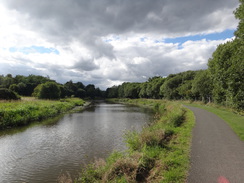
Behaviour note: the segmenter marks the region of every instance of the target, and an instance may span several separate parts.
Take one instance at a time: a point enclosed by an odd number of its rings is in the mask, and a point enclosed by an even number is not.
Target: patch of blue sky
[[[120,40],[120,36],[116,35],[113,35],[108,37],[104,37],[101,39],[105,42],[110,42]]]
[[[160,40],[156,40],[155,43],[179,43],[179,45],[181,45],[185,42],[190,41],[197,41],[205,39],[208,40],[224,40],[228,38],[232,38],[234,35],[235,30],[226,30],[224,31],[219,33],[203,34],[196,35],[190,36],[180,37],[172,38],[168,38]]]
[[[38,53],[44,54],[46,53],[50,54],[53,53],[59,55],[59,51],[57,49],[53,48],[48,48],[41,46],[36,46],[32,45],[34,46],[28,47],[19,48],[13,47],[9,48],[9,51],[12,52],[20,52],[25,54]]]
[[[109,43],[110,42],[114,41],[111,39],[105,39],[104,41]]]
[[[140,40],[142,42],[146,42],[144,41],[148,38],[146,37],[141,37]]]

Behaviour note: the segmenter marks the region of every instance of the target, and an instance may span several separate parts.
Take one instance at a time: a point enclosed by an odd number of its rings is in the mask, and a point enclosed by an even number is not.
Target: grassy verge
[[[225,121],[227,122],[227,123],[239,137],[243,142],[244,140],[244,115],[243,117],[244,112],[242,111],[238,111],[238,114],[237,112],[232,110],[233,109],[226,108],[222,106],[217,106],[213,104],[204,105],[199,103],[192,103],[184,102],[185,105],[187,105],[204,109],[217,115]]]
[[[139,105],[141,106],[154,108],[157,112],[155,116],[155,120],[148,126],[143,128],[141,132],[132,131],[125,134],[125,139],[129,150],[125,152],[114,152],[108,157],[106,161],[102,160],[98,160],[94,163],[87,166],[76,181],[77,183],[84,182],[122,182],[160,182],[167,183],[171,182],[178,183],[182,183],[186,181],[187,174],[189,166],[189,158],[191,138],[191,131],[194,125],[194,121],[195,121],[193,113],[189,110],[176,103],[156,100],[142,100],[144,99],[132,100],[125,99],[115,102],[120,102]]]
[[[25,100],[17,101],[1,101],[0,104],[0,129],[4,129],[18,126],[22,126],[28,124],[33,121],[39,121],[47,118],[52,117],[69,110],[76,106],[79,106],[84,104],[85,102],[83,100],[75,98],[69,99],[64,99],[55,101],[49,100],[35,100],[28,98],[23,99]]]

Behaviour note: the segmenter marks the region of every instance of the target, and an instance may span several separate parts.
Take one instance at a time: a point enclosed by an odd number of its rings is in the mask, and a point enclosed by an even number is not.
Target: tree
[[[153,77],[150,82],[150,90],[148,86],[148,91],[150,91],[150,95],[149,96],[150,98],[159,99],[160,97],[160,88],[164,82],[165,80],[165,78],[159,77]]]
[[[199,71],[198,71],[192,83],[192,92],[196,98],[200,97],[203,102],[211,101],[212,95],[213,85],[212,80],[210,76],[209,70],[201,70]]]
[[[38,85],[34,90],[33,96],[38,97],[40,99],[58,99],[60,98],[60,94],[61,94],[60,88],[57,83],[53,82],[46,82],[46,83]]]
[[[16,93],[6,88],[0,88],[0,100],[19,100],[20,98]]]
[[[166,99],[176,99],[174,100],[180,99],[180,96],[177,90],[176,90],[178,86],[182,83],[182,77],[179,75],[175,75],[177,76],[172,77],[168,79],[167,77],[167,79],[164,83],[160,88],[160,91]]]
[[[95,85],[92,84],[88,84],[85,88],[86,92],[86,96],[91,98],[92,99],[96,98],[95,97]]]
[[[80,88],[78,88],[78,90],[76,92],[75,96],[81,98],[85,98],[86,94],[86,91],[84,89]]]
[[[192,80],[186,80],[181,84],[178,86],[176,90],[178,91],[178,93],[181,97],[182,98],[188,100],[192,99],[193,98],[193,94],[191,88],[192,90]]]
[[[145,83],[141,83],[140,88],[139,94],[138,94],[140,98],[148,98],[149,96],[147,94],[148,83],[149,84],[148,82],[143,82]]]
[[[124,86],[124,97],[127,98],[139,98],[140,84],[141,83],[126,83]]]
[[[237,30],[235,31],[235,35],[237,39],[241,39],[243,44],[244,36],[244,0],[239,0],[240,4],[240,5],[236,10],[234,13],[236,18],[240,20],[239,23]]]
[[[18,85],[17,84],[13,84],[12,85],[11,84],[9,88],[12,92],[13,91],[17,93],[18,93]]]
[[[118,96],[118,87],[116,86],[114,86],[110,88],[107,88],[106,93],[106,98],[117,98]]]
[[[66,96],[70,96],[75,95],[76,92],[78,88],[77,87],[73,82],[71,79],[70,81],[69,81],[64,84],[64,88],[66,92]]]

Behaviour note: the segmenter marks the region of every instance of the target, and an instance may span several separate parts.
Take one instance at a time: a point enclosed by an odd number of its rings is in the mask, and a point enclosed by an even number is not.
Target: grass
[[[34,121],[38,121],[49,118],[49,117],[53,117],[59,114],[67,111],[73,108],[73,107],[82,105],[85,103],[83,100],[75,98],[66,99],[58,100],[52,101],[54,100],[36,100],[32,98],[25,98],[19,101],[1,101],[0,104],[0,129],[4,129],[13,127],[26,125]]]
[[[244,140],[244,119],[243,112],[239,111],[238,112],[231,110],[233,109],[226,108],[222,106],[217,106],[213,104],[204,105],[200,103],[190,103],[184,102],[185,105],[187,105],[204,109],[215,114],[225,121],[239,137],[243,142]]]
[[[135,100],[124,99],[119,101],[119,102],[153,108],[156,112],[155,119],[149,126],[144,127],[141,132],[132,131],[125,134],[125,139],[128,149],[126,152],[114,152],[106,160],[100,160],[96,161],[92,164],[89,164],[82,172],[79,178],[75,182],[79,183],[83,182],[150,182],[175,183],[179,182],[181,183],[186,181],[189,165],[189,159],[191,139],[191,132],[195,121],[193,113],[178,103],[164,101],[139,99]]]

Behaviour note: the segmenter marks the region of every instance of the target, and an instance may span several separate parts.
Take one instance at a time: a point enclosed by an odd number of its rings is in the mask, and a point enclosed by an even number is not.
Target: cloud
[[[70,80],[96,84],[102,88],[127,81],[143,81],[147,78],[157,75],[167,76],[169,74],[183,71],[207,68],[207,61],[218,44],[224,43],[228,37],[218,38],[217,40],[207,37],[208,34],[222,33],[228,29],[233,31],[237,26],[237,21],[234,17],[233,11],[238,5],[238,0],[183,0],[179,1],[157,0],[135,0],[131,1],[121,0],[98,0],[88,1],[66,0],[31,0],[2,0],[0,4],[0,62],[1,66],[0,71],[3,75],[9,72],[15,74],[19,73],[48,75],[53,79],[62,82]],[[189,38],[180,43],[166,40],[182,37]],[[203,35],[196,40],[191,38],[197,35]]]
[[[59,0],[41,0],[43,1],[35,0],[20,0],[16,2],[15,0],[4,0],[6,6],[11,9],[15,9],[19,13],[23,14],[30,24],[28,26],[35,30],[49,37],[52,41],[67,43],[65,42],[84,38],[82,41],[91,42],[94,44],[98,37],[110,34],[122,34],[130,32],[137,33],[155,33],[167,36],[169,35],[173,36],[177,35],[192,34],[207,32],[223,31],[227,28],[236,28],[235,20],[232,13],[238,4],[237,0],[230,1],[228,0],[204,0],[206,1],[198,0],[168,1],[164,0],[137,0],[129,2],[125,0],[98,0],[88,1],[66,0],[61,1]]]

